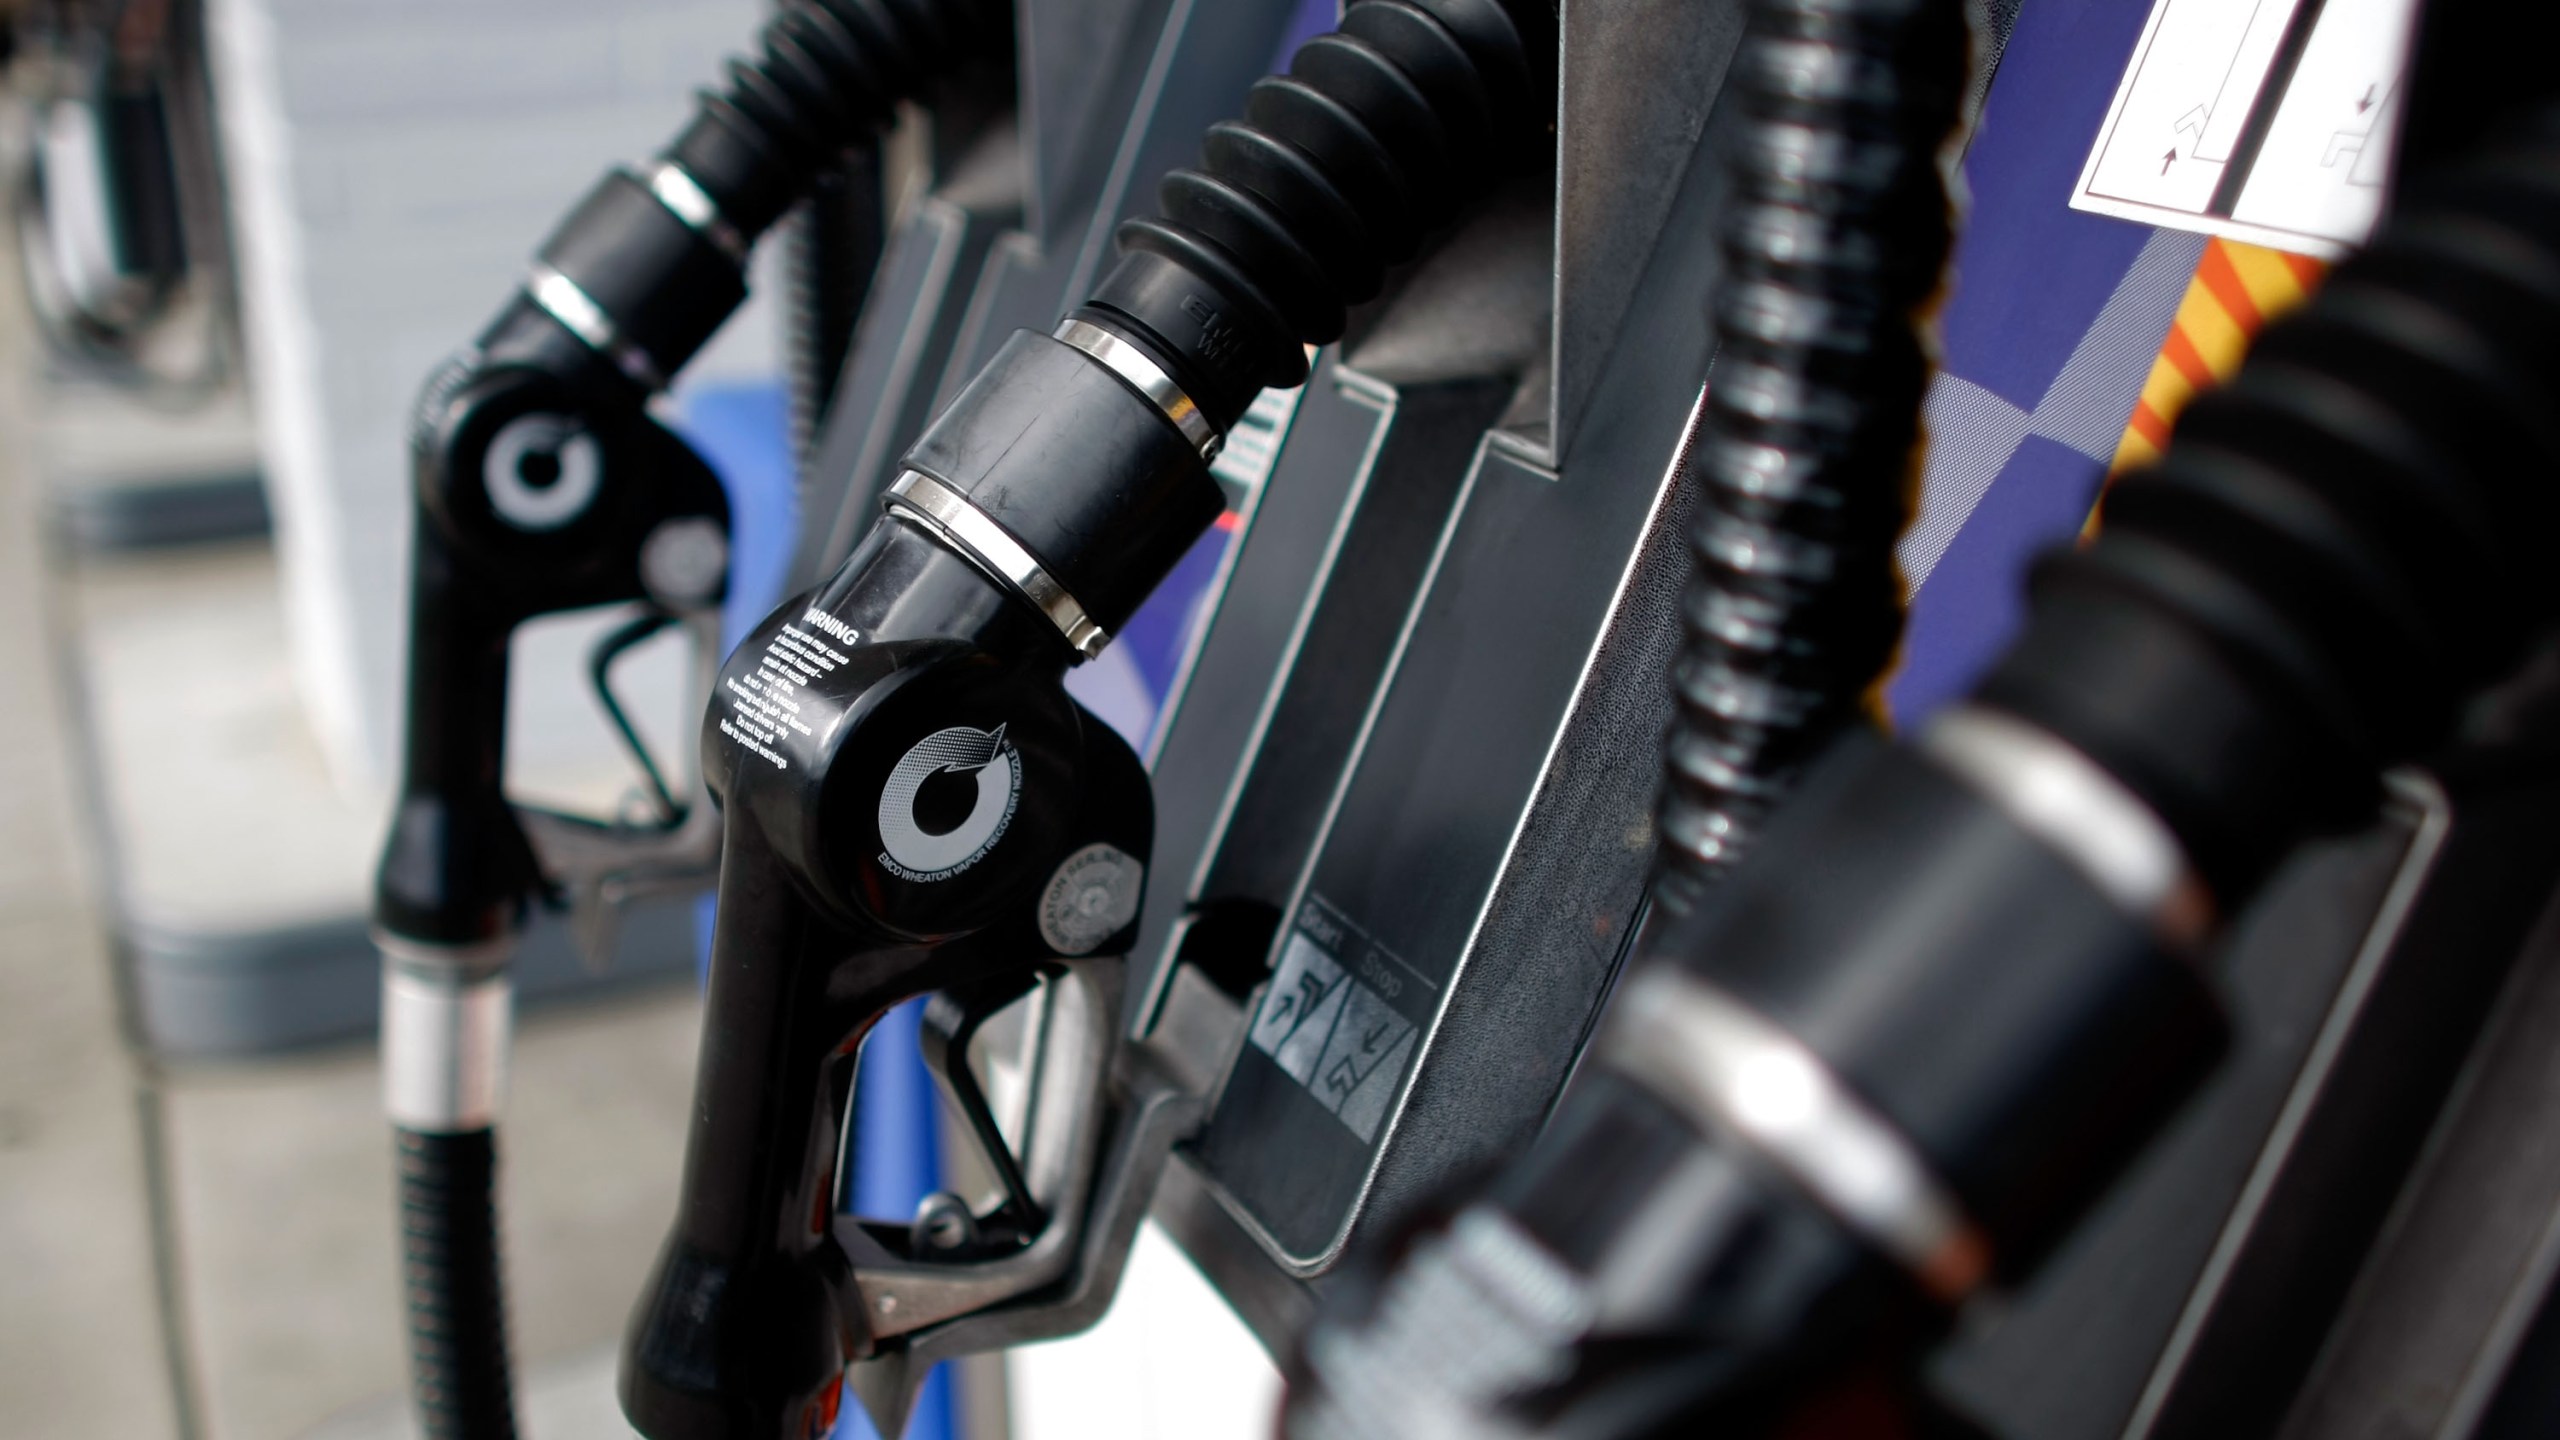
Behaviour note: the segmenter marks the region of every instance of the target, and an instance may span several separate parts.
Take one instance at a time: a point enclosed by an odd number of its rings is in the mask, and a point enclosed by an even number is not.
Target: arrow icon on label
[[[2173,132],[2193,137],[2200,135],[2210,119],[2210,111],[2204,105],[2197,105],[2179,119],[2173,127]]]
[[[2174,162],[2178,157],[2177,151],[2173,148],[2165,154],[2161,173],[2165,176]]]
[[[2356,102],[2357,113],[2361,114],[2370,109],[2374,102],[2376,86],[2369,84],[2368,89],[2364,96]]]

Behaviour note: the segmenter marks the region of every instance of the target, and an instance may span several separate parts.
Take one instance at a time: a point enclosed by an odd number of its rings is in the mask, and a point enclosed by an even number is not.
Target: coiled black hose
[[[1102,632],[1125,622],[1225,505],[1203,462],[1263,388],[1295,386],[1306,378],[1310,347],[1340,338],[1352,307],[1381,293],[1388,274],[1490,191],[1496,175],[1552,161],[1547,122],[1553,108],[1554,0],[1354,0],[1339,29],[1300,46],[1285,73],[1258,81],[1248,93],[1245,120],[1210,127],[1201,169],[1175,171],[1162,184],[1160,214],[1121,226],[1119,261],[1055,337],[1018,333],[909,450],[904,464],[969,498],[1034,554]],[[1085,330],[1098,331],[1148,358],[1182,394],[1178,426],[1076,352]],[[1062,471],[1051,454],[1078,461]]]
[[[667,152],[716,200],[728,221],[750,236],[761,233],[795,203],[812,178],[837,161],[847,147],[889,128],[900,102],[915,95],[923,81],[948,73],[965,61],[1009,53],[1012,9],[1006,0],[787,0],[761,33],[758,55],[729,62],[725,89],[703,92],[695,117]]]
[[[613,333],[600,339],[587,322],[563,321],[645,391],[667,384],[744,300],[746,250],[828,173],[894,122],[898,106],[973,63],[995,61],[1010,52],[1010,12],[1003,0],[788,0],[763,31],[757,57],[730,62],[725,88],[701,91],[693,117],[660,157],[680,173],[609,174],[542,245],[538,262],[576,287],[579,308],[599,311]],[[527,293],[484,334],[479,348],[494,355],[511,351],[506,339],[522,324],[547,334],[538,298]]]
[[[1300,384],[1308,370],[1304,345],[1328,343],[1342,335],[1349,307],[1378,295],[1388,267],[1412,257],[1429,234],[1448,224],[1503,171],[1544,158],[1553,106],[1553,0],[1354,0],[1336,31],[1302,45],[1285,73],[1259,80],[1249,92],[1245,120],[1214,125],[1206,135],[1202,168],[1175,171],[1162,185],[1160,216],[1128,222],[1120,232],[1123,259],[1077,316],[1122,332],[1153,350],[1223,431],[1264,387]]]
[[[1885,667],[1901,630],[1900,579],[1892,554],[1916,489],[1917,413],[1932,361],[1924,318],[1938,291],[1951,233],[1939,151],[1957,119],[1967,77],[1964,9],[1952,0],[1754,0],[1730,83],[1747,119],[1728,164],[1735,183],[1720,236],[1726,272],[1712,314],[1718,347],[1693,463],[1705,487],[1691,539],[1697,574],[1683,601],[1685,643],[1673,669],[1677,715],[1667,744],[1657,899],[1677,908],[1748,848],[1762,816]]]
[[[2547,555],[2560,507],[2560,169],[2560,107],[2515,137],[2409,196],[2372,247],[2336,270],[2308,307],[2266,331],[2235,381],[2191,404],[2161,465],[2112,489],[2104,531],[2089,549],[2052,555],[2037,570],[2031,626],[1978,694],[2067,738],[2141,794],[2180,835],[2213,890],[2235,904],[2306,830],[2369,815],[2380,769],[2445,743],[2465,697],[2513,668],[2530,640],[2560,614]]]
[[[426,1440],[511,1440],[515,1434],[495,1201],[495,1145],[493,1132],[424,1133],[396,1129],[404,1289],[416,1396]]]

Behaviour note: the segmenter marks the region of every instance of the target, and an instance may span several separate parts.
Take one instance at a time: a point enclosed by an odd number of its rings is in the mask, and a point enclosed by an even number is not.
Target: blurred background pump
[[[10,586],[0,926],[1,1426],[34,1437],[1352,1435],[2511,1436],[2551,1429],[2560,1187],[2550,617],[2539,597],[2560,265],[2549,18],[2470,0],[628,0],[461,0],[429,11],[302,0],[123,0],[6,7],[18,319],[0,365],[0,584]]]

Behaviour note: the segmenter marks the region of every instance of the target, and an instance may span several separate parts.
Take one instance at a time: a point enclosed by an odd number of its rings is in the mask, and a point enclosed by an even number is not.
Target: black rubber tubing
[[[1328,344],[1343,334],[1349,308],[1378,295],[1389,267],[1414,257],[1425,240],[1490,191],[1494,178],[1552,155],[1554,12],[1552,0],[1353,0],[1337,30],[1303,44],[1284,72],[1251,87],[1244,119],[1210,127],[1200,168],[1174,171],[1162,184],[1160,214],[1126,223],[1120,232],[1122,259],[1077,316],[1113,329],[1153,352],[1221,430],[1231,425],[1262,388],[1294,386],[1307,376],[1306,346]]]
[[[2158,467],[2118,482],[2093,545],[2048,556],[2036,571],[2029,628],[1977,694],[2068,739],[2141,795],[2173,828],[2226,906],[2242,901],[2272,865],[2306,834],[2371,815],[2382,769],[2445,745],[2469,696],[2510,673],[2560,612],[2546,549],[2560,519],[2560,195],[2560,106],[2460,165],[2420,178],[2368,249],[2339,266],[2303,310],[2268,327],[2234,381],[2191,404]]]
[[[703,92],[694,119],[667,151],[713,197],[730,223],[751,238],[767,229],[845,149],[888,129],[899,103],[967,60],[1009,54],[1012,14],[1007,0],[786,0],[761,33],[757,55],[730,61],[723,89]]]
[[[1901,629],[1901,582],[1893,554],[1917,491],[1918,411],[1932,365],[1926,326],[1950,246],[1950,214],[1939,154],[1958,118],[1967,75],[1967,29],[1959,0],[1754,0],[1729,84],[1748,118],[1726,163],[1734,185],[1719,231],[1725,272],[1711,309],[1717,349],[1693,460],[1704,489],[1690,539],[1696,574],[1682,602],[1684,641],[1674,666],[1675,716],[1656,822],[1661,839],[1657,901],[1678,909],[1749,848],[1764,815],[1847,718],[1889,661]]]
[[[1340,338],[1352,307],[1379,295],[1389,273],[1492,192],[1496,177],[1551,162],[1552,60],[1555,28],[1552,0],[1353,0],[1338,31],[1307,41],[1283,74],[1264,78],[1249,90],[1246,119],[1209,128],[1202,169],[1176,171],[1164,181],[1160,213],[1121,226],[1119,263],[1072,316],[1151,357],[1217,432],[1229,429],[1261,389],[1303,382],[1310,348]],[[966,496],[1024,545],[1106,630],[1128,618],[1224,506],[1199,441],[1068,341],[1027,331],[1015,335],[913,445],[903,463]]]
[[[495,1197],[495,1138],[491,1129],[439,1134],[397,1129],[396,1134],[403,1283],[411,1351],[413,1388],[426,1440],[513,1440],[515,1429]]]
[[[619,170],[605,177],[542,244],[538,259],[577,286],[649,365],[630,372],[634,383],[661,384],[681,369],[745,299],[744,251],[832,173],[864,168],[858,154],[894,123],[900,104],[920,98],[970,64],[999,62],[1011,49],[1010,9],[1002,0],[786,0],[762,32],[755,56],[729,62],[725,87],[700,92],[693,116],[663,152],[715,208],[726,230],[708,231],[677,215],[640,176]],[[482,337],[485,348],[512,323],[549,324],[522,298]]]

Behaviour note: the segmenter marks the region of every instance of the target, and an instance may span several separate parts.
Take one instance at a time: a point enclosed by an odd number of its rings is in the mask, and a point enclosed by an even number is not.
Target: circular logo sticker
[[[911,882],[936,881],[964,871],[981,859],[1005,833],[1019,800],[1021,769],[1018,756],[1000,725],[990,732],[960,725],[935,732],[914,745],[892,769],[878,803],[878,825],[884,847],[881,864],[892,873]]]
[[[1043,938],[1061,955],[1084,955],[1129,924],[1138,912],[1144,866],[1130,855],[1106,843],[1095,843],[1076,850],[1061,863],[1045,887],[1039,910],[1039,929]]]
[[[490,506],[500,519],[517,529],[537,533],[560,529],[583,515],[601,491],[601,449],[596,439],[563,416],[538,412],[521,415],[505,424],[492,439],[483,460],[483,480]]]

